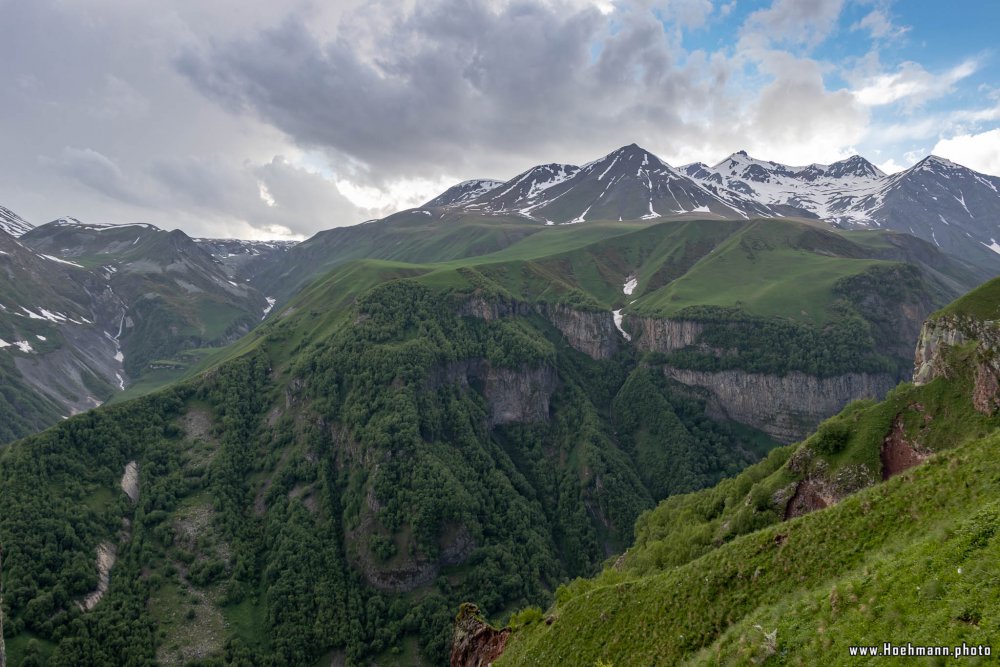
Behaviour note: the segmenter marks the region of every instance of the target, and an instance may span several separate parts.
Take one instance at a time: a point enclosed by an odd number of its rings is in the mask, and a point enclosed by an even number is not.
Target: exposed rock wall
[[[880,452],[880,460],[882,467],[882,479],[885,480],[921,463],[931,455],[930,451],[923,448],[916,442],[906,437],[906,430],[902,415],[897,415],[894,420],[892,430],[884,437]]]
[[[133,460],[127,464],[120,482],[120,486],[123,491],[129,498],[133,504],[137,502],[139,497],[139,481],[138,466],[137,462]]]
[[[530,314],[532,310],[529,305],[515,300],[497,296],[486,298],[478,295],[474,295],[460,304],[457,310],[457,315],[474,317],[488,321],[491,321],[505,317]]]
[[[948,369],[943,353],[944,348],[962,345],[967,341],[967,335],[962,331],[965,327],[960,325],[961,320],[957,318],[941,318],[937,320],[930,320],[925,323],[919,336],[915,352],[913,382],[919,385],[925,384],[938,377],[947,375]]]
[[[546,366],[538,368],[523,367],[519,369],[490,368],[485,375],[484,395],[489,405],[491,426],[501,424],[517,422],[523,423],[547,421],[549,416],[549,401],[558,383],[558,377],[555,369]]]
[[[482,618],[477,606],[469,603],[463,603],[461,607],[455,623],[450,661],[450,667],[487,667],[500,657],[504,650],[511,631],[507,628],[498,630],[488,625]]]
[[[926,384],[939,377],[948,377],[953,372],[947,357],[947,349],[968,344],[975,344],[975,375],[973,392],[971,399],[976,410],[987,415],[993,415],[1000,406],[1000,327],[997,322],[980,320],[967,316],[945,316],[925,322],[916,347],[913,380],[916,385]]]
[[[506,317],[525,316],[537,313],[544,317],[564,335],[569,345],[595,359],[608,359],[618,350],[621,338],[615,326],[612,312],[580,310],[561,304],[540,303],[532,305],[504,297],[494,296],[487,298],[475,295],[460,303],[457,309],[457,315],[476,317],[487,321],[491,321]]]
[[[631,327],[636,345],[641,351],[667,353],[690,346],[695,345],[704,328],[701,322],[686,320],[679,320],[626,316],[627,320]]]
[[[571,347],[586,354],[594,359],[609,359],[617,350],[621,337],[615,326],[613,313],[604,311],[587,311],[577,310],[564,305],[538,304],[538,311],[547,319],[563,334]]]
[[[702,387],[708,390],[713,397],[708,406],[710,416],[734,420],[762,431],[781,442],[788,443],[801,439],[813,431],[820,421],[838,412],[851,401],[862,398],[881,398],[897,383],[891,374],[850,373],[822,379],[795,371],[782,376],[732,370],[713,372],[679,369],[668,366],[663,369],[667,377],[688,385]]]
[[[99,603],[107,591],[110,583],[110,573],[116,561],[117,555],[117,548],[111,542],[103,542],[96,548],[96,563],[99,577],[97,589],[88,594],[78,605],[84,611],[90,611]]]
[[[490,426],[515,422],[526,423],[548,421],[550,399],[558,384],[558,375],[555,369],[549,366],[530,367],[524,366],[516,369],[492,367],[486,359],[464,359],[433,369],[426,380],[426,386],[431,389],[450,384],[456,384],[464,388],[474,383],[480,386],[489,408]]]

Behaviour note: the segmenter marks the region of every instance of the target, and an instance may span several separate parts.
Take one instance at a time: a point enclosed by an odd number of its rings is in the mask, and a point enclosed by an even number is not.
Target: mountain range
[[[24,436],[57,419],[92,408],[132,386],[139,391],[158,386],[178,376],[213,347],[233,341],[256,325],[273,303],[246,283],[254,259],[284,250],[285,244],[195,241],[179,230],[168,232],[146,224],[114,225],[86,224],[72,218],[62,218],[35,228],[21,222],[18,239],[0,230],[0,337],[4,354],[0,364],[7,385],[16,389],[16,400],[9,391],[2,408],[8,417],[2,436],[6,439]]]
[[[793,167],[751,157],[744,151],[737,152],[713,166],[695,163],[675,168],[633,143],[583,166],[549,164],[534,167],[507,181],[480,180],[463,183],[425,204],[425,208],[443,207],[493,214],[514,214],[547,223],[563,224],[595,220],[661,219],[688,214],[707,214],[726,218],[771,216],[819,219],[844,229],[891,229],[913,234],[967,260],[995,271],[1000,264],[996,222],[1000,217],[1000,178],[974,171],[933,155],[896,174],[887,175],[859,155],[835,163]]]
[[[799,169],[737,155],[719,165],[673,168],[633,144],[584,166],[545,164],[506,182],[466,180],[420,207],[354,226],[326,230],[299,244],[198,238],[146,225],[101,225],[65,218],[0,239],[0,425],[0,491],[5,633],[11,661],[48,664],[446,664],[486,664],[508,643],[507,664],[599,663],[762,662],[788,648],[815,663],[841,637],[868,641],[862,630],[880,617],[938,639],[903,592],[924,581],[883,579],[923,567],[943,640],[982,640],[995,630],[996,604],[955,583],[952,562],[985,580],[995,577],[992,446],[1000,397],[994,360],[1000,307],[993,253],[981,239],[946,249],[941,228],[896,230],[891,207],[908,205],[989,236],[990,178],[935,159],[889,177],[859,158]],[[877,184],[885,220],[860,219],[862,183]],[[870,591],[890,591],[899,604],[878,606]],[[976,216],[951,218],[956,195]]]

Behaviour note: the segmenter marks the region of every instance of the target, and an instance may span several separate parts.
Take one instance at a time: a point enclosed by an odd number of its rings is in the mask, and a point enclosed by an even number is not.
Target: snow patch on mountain
[[[0,205],[0,230],[15,237],[18,237],[34,228],[34,226],[9,209]]]
[[[72,266],[79,268],[86,268],[82,265],[74,262],[61,259],[50,255],[44,254],[39,254],[38,256],[48,260]]]
[[[263,311],[261,319],[265,319],[272,310],[277,300],[273,297],[267,296],[269,297],[265,297],[267,304]]]

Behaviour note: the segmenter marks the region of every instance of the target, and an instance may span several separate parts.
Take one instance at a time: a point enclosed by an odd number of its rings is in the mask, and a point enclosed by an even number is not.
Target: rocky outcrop
[[[90,611],[99,603],[107,591],[110,583],[110,573],[116,561],[117,551],[115,545],[109,542],[103,542],[96,549],[96,563],[98,571],[98,584],[97,589],[87,595],[82,602],[77,603],[82,611]]]
[[[851,401],[863,398],[881,399],[897,382],[891,374],[851,373],[824,378],[793,372],[783,376],[731,370],[715,372],[687,370],[665,366],[664,371],[667,377],[687,385],[701,387],[710,391],[711,399],[707,406],[708,415],[714,418],[729,419],[761,430],[780,442],[789,443],[801,439],[813,431],[820,421],[835,414]]]
[[[948,377],[954,373],[946,352],[951,348],[975,344],[973,361],[975,368],[974,386],[971,399],[976,411],[992,416],[1000,406],[1000,327],[997,322],[980,320],[967,316],[951,315],[929,320],[924,324],[916,347],[913,380],[918,385],[926,384],[939,377]]]
[[[457,310],[457,315],[474,317],[488,321],[491,321],[506,317],[529,315],[533,311],[529,305],[506,297],[495,295],[487,297],[476,294],[460,303]]]
[[[948,367],[943,354],[944,349],[961,345],[965,343],[967,338],[960,325],[961,320],[957,318],[942,318],[935,320],[928,320],[924,325],[919,336],[915,352],[913,380],[916,385],[923,385],[938,377],[948,376]]]
[[[487,624],[481,616],[479,608],[475,604],[463,603],[455,622],[450,660],[450,667],[489,667],[503,652],[511,632],[509,628],[498,630]]]
[[[885,480],[921,463],[931,455],[930,451],[924,449],[906,437],[906,430],[902,415],[896,415],[890,433],[884,438],[880,451],[880,459],[882,467],[882,479]]]
[[[548,421],[549,415],[549,401],[558,384],[558,375],[555,369],[549,366],[531,367],[525,366],[515,369],[493,367],[485,358],[459,360],[432,369],[425,382],[425,386],[431,390],[451,384],[465,388],[474,383],[481,387],[489,409],[490,426],[515,422],[528,423]]]
[[[487,298],[480,295],[474,295],[458,304],[457,314],[461,316],[469,316],[489,321],[507,317],[526,316],[537,313],[544,317],[563,334],[571,347],[595,359],[607,359],[614,355],[618,348],[620,337],[617,331],[613,315],[609,312],[600,311],[580,310],[561,304],[538,303],[533,306],[529,304],[505,297],[496,295]]]
[[[130,461],[126,466],[120,484],[123,491],[129,498],[133,504],[137,502],[139,497],[139,484],[138,465],[136,461]]]
[[[561,304],[538,304],[539,312],[555,326],[565,337],[571,347],[597,360],[610,358],[617,351],[620,339],[612,312],[577,310]]]
[[[695,345],[704,328],[703,324],[697,321],[664,319],[626,316],[631,329],[636,345],[640,351],[667,353]]]
[[[558,377],[555,369],[547,366],[536,368],[523,367],[519,369],[491,368],[485,373],[483,394],[489,405],[491,426],[516,422],[520,423],[543,422],[549,419],[549,401],[558,383]]]
[[[788,470],[795,475],[801,477],[798,481],[776,493],[773,499],[778,507],[784,505],[784,516],[786,520],[837,504],[844,498],[876,483],[878,479],[877,473],[864,463],[842,465],[833,470],[825,457],[819,455],[812,447],[804,446],[798,449],[788,461]]]
[[[801,516],[831,506],[839,500],[830,483],[824,479],[807,479],[799,482],[795,487],[794,493],[787,503],[784,516],[785,520]]]
[[[987,415],[993,415],[1000,406],[1000,372],[995,361],[982,360],[977,365],[972,399],[973,405],[977,411]]]

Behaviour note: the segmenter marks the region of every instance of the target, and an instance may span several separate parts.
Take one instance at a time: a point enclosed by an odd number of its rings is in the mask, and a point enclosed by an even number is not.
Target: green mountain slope
[[[752,344],[711,346],[698,336],[751,320],[822,335],[839,331],[831,322],[725,304],[686,321],[642,302],[719,256],[745,261],[741,240],[756,233],[774,237],[774,254],[791,264],[829,257],[838,271],[825,285],[826,310],[846,309],[860,333],[848,351],[892,362],[894,351],[875,346],[878,305],[903,294],[887,323],[928,309],[965,277],[961,265],[941,259],[937,268],[887,255],[890,238],[862,242],[831,233],[796,255],[811,227],[784,221],[689,221],[653,225],[592,225],[584,236],[544,226],[515,239],[497,225],[488,228],[486,253],[469,259],[472,221],[438,237],[414,232],[394,259],[340,259],[240,341],[205,356],[196,374],[160,393],[89,412],[3,450],[0,462],[0,541],[4,546],[8,649],[16,661],[37,654],[51,664],[183,664],[188,662],[440,664],[447,659],[453,611],[462,600],[474,600],[496,618],[528,605],[548,605],[562,581],[594,574],[605,559],[633,542],[637,517],[665,498],[710,487],[768,455],[775,440],[720,411],[712,390],[674,378],[679,352],[714,359],[728,372],[751,356]],[[674,350],[655,343],[663,327],[688,328],[702,328]],[[632,344],[616,329],[611,310],[622,308]],[[175,251],[176,262],[184,262],[184,240],[155,236]],[[621,288],[631,274],[639,276],[631,305]],[[778,450],[761,465],[782,465],[786,450]],[[790,369],[767,366],[773,377],[793,377]],[[398,223],[426,231],[417,216]],[[390,255],[383,235],[371,245]]]
[[[376,655],[382,661],[439,663],[446,656],[453,605],[469,597],[497,610],[545,601],[561,580],[591,572],[605,556],[631,542],[634,519],[666,493],[696,489],[744,467],[769,445],[767,438],[704,418],[702,400],[635,366],[626,351],[615,360],[597,361],[571,348],[550,323],[531,311],[489,319],[461,314],[482,291],[425,286],[421,269],[374,261],[343,266],[302,294],[205,375],[157,395],[93,411],[9,447],[0,457],[0,499],[9,510],[0,519],[5,558],[8,647],[15,660],[36,649],[53,664],[157,660],[169,664],[201,657],[243,655],[255,663],[308,664],[328,654],[357,662]],[[106,596],[89,612],[76,605],[98,588],[97,550],[117,555]],[[134,503],[117,488],[133,460],[138,470],[138,500]],[[684,473],[670,468],[673,458],[686,460]],[[670,442],[652,442],[648,433],[674,437]]]
[[[149,225],[92,225],[69,219],[61,219],[33,229],[19,240],[38,253],[44,253],[86,267],[120,305],[113,315],[115,321],[101,323],[120,344],[125,375],[130,384],[139,383],[137,390],[147,391],[177,377],[184,369],[201,356],[199,348],[216,347],[234,341],[258,323],[268,305],[264,296],[248,285],[231,280],[224,265],[180,230],[165,231]]]
[[[1000,300],[1000,281],[992,281],[933,317],[924,328],[917,362],[932,368],[921,385],[902,384],[883,402],[853,404],[800,445],[773,451],[767,460],[711,489],[669,499],[637,521],[635,545],[593,580],[579,580],[561,589],[543,624],[541,612],[520,614],[499,665],[546,664],[853,664],[849,646],[915,645],[928,646],[992,645],[1000,630],[996,620],[1000,603],[994,586],[1000,549],[1000,471],[994,454],[998,445],[996,324],[987,320],[965,321],[964,337],[941,338],[950,314],[992,311]]]
[[[0,444],[34,433],[66,416],[94,407],[113,394],[119,383],[121,367],[115,358],[116,346],[106,335],[99,322],[114,316],[116,304],[106,294],[101,281],[81,266],[33,251],[5,233],[0,232]]]

